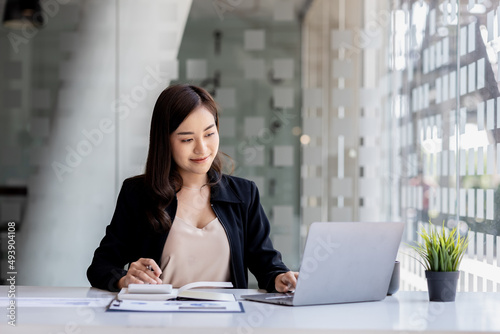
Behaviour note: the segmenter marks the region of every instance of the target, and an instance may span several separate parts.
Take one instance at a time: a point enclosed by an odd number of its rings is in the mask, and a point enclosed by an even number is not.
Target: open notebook
[[[207,291],[193,290],[197,288],[232,288],[233,286],[231,282],[193,282],[185,285],[177,289],[172,288],[172,285],[168,284],[130,284],[128,288],[122,288],[118,294],[116,299],[125,300],[150,300],[163,301],[171,299],[187,299],[200,300],[223,301],[236,301],[235,296],[230,293],[226,293]]]

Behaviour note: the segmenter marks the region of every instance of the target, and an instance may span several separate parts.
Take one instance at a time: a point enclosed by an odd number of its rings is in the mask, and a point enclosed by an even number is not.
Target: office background
[[[459,289],[465,291],[500,291],[500,242],[499,203],[500,147],[497,142],[500,119],[498,48],[500,24],[499,1],[474,0],[416,1],[321,0],[193,0],[42,0],[39,17],[44,19],[42,27],[0,28],[0,223],[4,231],[8,221],[16,221],[18,283],[26,285],[88,286],[85,271],[112,215],[118,191],[124,179],[142,172],[147,152],[150,115],[157,96],[169,83],[188,82],[206,87],[221,105],[221,150],[233,157],[236,175],[254,180],[260,188],[263,205],[271,221],[273,241],[290,267],[297,270],[308,226],[315,221],[405,221],[406,228],[404,244],[417,239],[417,227],[430,221],[455,227],[472,238],[467,256],[463,263]],[[399,258],[402,263],[402,290],[426,290],[422,266],[410,256],[403,243]],[[6,271],[6,234],[2,232],[0,278]],[[12,1],[2,0],[0,10],[3,15]]]

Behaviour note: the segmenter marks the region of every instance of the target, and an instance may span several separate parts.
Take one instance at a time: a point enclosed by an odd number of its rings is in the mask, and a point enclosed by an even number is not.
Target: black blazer
[[[231,279],[235,288],[248,288],[248,269],[254,274],[258,282],[259,288],[269,291],[275,291],[275,278],[278,274],[289,271],[282,261],[280,253],[274,249],[269,237],[270,224],[260,203],[258,190],[254,182],[233,176],[222,175],[221,181],[211,188],[211,205],[226,232],[230,248],[230,265]],[[112,291],[117,291],[117,283],[120,278],[126,275],[125,264],[134,262],[141,258],[152,258],[159,266],[162,253],[168,234],[156,232],[146,218],[146,209],[150,204],[148,200],[148,192],[142,176],[125,179],[119,194],[115,211],[111,223],[107,226],[105,235],[94,254],[93,260],[87,271],[87,276],[92,286]],[[177,203],[175,199],[166,209],[170,216],[175,217]]]

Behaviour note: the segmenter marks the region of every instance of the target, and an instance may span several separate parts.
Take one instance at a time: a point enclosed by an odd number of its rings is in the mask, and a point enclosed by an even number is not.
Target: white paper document
[[[127,300],[119,300],[117,299],[112,302],[108,310],[111,311],[162,312],[192,312],[211,313],[215,312],[224,313],[240,313],[244,312],[243,305],[239,302],[225,302],[203,301],[149,301]]]
[[[19,297],[15,299],[16,306],[21,307],[88,307],[103,307],[109,305],[109,304],[113,298],[47,298],[33,298]],[[10,299],[1,297],[0,300],[0,307],[5,307],[9,305]]]

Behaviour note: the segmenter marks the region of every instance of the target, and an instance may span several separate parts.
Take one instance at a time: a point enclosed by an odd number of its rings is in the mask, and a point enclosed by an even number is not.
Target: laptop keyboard
[[[294,293],[274,293],[272,294],[268,294],[270,295],[265,297],[266,300],[279,299],[293,299]]]

